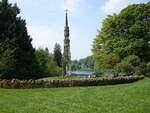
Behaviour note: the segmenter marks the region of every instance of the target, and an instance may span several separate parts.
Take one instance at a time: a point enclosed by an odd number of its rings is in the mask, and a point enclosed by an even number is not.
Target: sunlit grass
[[[29,89],[25,90],[7,89],[0,89],[0,113],[150,113],[150,78],[147,78],[134,83],[129,84],[115,85],[111,86],[89,87],[64,88],[60,88],[40,89]]]
[[[63,76],[60,76],[56,77],[49,77],[39,79],[41,80],[74,80],[83,79],[87,79],[84,77],[67,77]]]
[[[112,78],[112,76],[105,76],[92,78],[84,77],[69,77],[63,76],[59,76],[57,77],[49,77],[39,79],[41,80],[78,80],[91,79],[99,79],[108,78]]]

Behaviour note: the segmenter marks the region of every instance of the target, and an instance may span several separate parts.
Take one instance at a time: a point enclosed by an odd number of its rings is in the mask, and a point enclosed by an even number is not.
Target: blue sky
[[[121,9],[125,7],[130,4],[139,3],[144,3],[150,1],[148,0],[8,0],[12,3],[17,3],[17,4],[21,10],[21,17],[26,20],[28,31],[33,40],[32,43],[35,48],[43,47],[42,48],[48,47],[50,52],[53,52],[54,45],[56,42],[61,44],[63,51],[64,29],[65,15],[64,11],[65,9],[69,9],[69,21],[70,31],[71,49],[71,53],[72,59],[79,59],[87,56],[92,55],[91,48],[92,50],[92,44],[93,40],[97,34],[97,30],[101,28],[102,22],[104,18],[106,18],[107,15],[115,13],[119,13]]]

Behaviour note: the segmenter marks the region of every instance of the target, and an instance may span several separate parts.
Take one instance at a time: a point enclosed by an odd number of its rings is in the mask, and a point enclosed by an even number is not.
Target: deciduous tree
[[[145,62],[146,63],[150,61],[150,35],[150,2],[149,2],[145,4],[137,4],[131,5],[121,11],[118,15],[114,14],[115,15],[109,15],[103,22],[102,28],[101,29],[98,34],[94,40],[93,47],[92,52],[93,50],[93,55],[96,63],[98,64],[97,67],[98,68],[100,69],[102,67],[106,69],[106,67],[102,65],[104,65],[104,63],[110,63],[102,60],[106,60],[106,58],[109,58],[109,55],[114,54],[120,57],[121,60],[130,55],[134,55],[140,58],[141,60],[141,62]],[[106,57],[101,57],[104,56]]]

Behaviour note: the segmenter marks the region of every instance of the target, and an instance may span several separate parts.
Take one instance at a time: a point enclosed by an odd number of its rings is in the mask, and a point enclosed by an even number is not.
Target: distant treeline
[[[94,60],[92,56],[88,56],[88,57],[80,59],[81,60],[73,60],[71,63],[71,70],[73,71],[82,70],[86,71],[90,70],[94,70]]]

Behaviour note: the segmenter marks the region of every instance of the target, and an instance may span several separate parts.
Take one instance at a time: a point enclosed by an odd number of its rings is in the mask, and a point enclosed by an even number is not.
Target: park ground
[[[150,78],[144,78],[146,79],[142,80],[129,84],[114,85],[110,86],[89,87],[85,87],[65,88],[60,88],[40,89],[27,89],[23,90],[15,89],[0,89],[0,113],[150,113]]]

